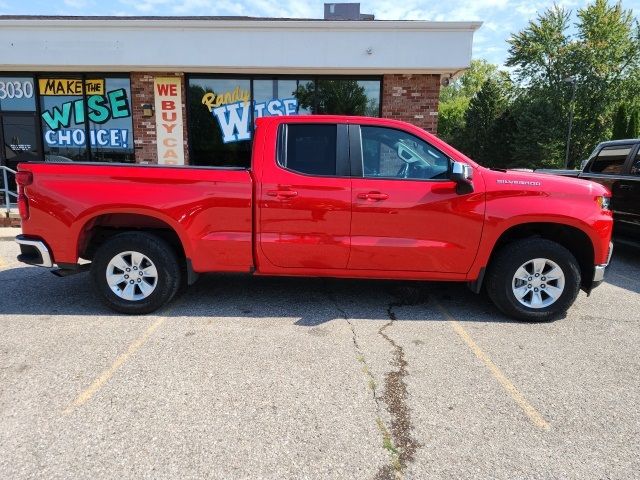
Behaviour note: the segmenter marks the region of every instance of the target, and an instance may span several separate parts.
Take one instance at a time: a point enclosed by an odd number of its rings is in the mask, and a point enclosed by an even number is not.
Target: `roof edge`
[[[356,21],[288,18],[248,17],[166,17],[144,16],[38,16],[0,15],[0,24],[5,28],[38,28],[44,26],[63,28],[91,28],[96,27],[107,28],[116,30],[128,28],[134,25],[138,28],[148,29],[175,27],[178,22],[182,28],[204,29],[253,28],[263,29],[267,28],[294,29],[298,28],[349,30],[387,30],[392,29],[411,30],[458,31],[475,31],[480,28],[483,22],[475,21],[461,21],[449,22],[414,20],[370,20]]]

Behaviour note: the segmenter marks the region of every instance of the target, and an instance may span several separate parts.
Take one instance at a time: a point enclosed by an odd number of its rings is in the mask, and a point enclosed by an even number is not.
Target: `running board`
[[[51,273],[58,277],[66,277],[77,274],[85,272],[90,270],[91,264],[87,262],[87,264],[78,265],[77,267],[73,268],[62,268],[51,270]]]

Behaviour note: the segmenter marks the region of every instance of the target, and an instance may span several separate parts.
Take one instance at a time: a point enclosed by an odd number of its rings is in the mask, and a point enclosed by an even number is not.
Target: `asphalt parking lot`
[[[501,316],[487,300],[468,291],[464,285],[430,284],[417,287],[388,282],[206,276],[157,316],[127,317],[108,312],[93,296],[87,274],[58,279],[43,269],[16,264],[15,229],[0,229],[0,279],[4,292],[0,300],[0,477],[9,479],[40,478],[390,479],[459,478],[639,478],[640,470],[640,250],[618,245],[605,283],[588,298],[583,292],[565,319],[543,324],[521,324]]]

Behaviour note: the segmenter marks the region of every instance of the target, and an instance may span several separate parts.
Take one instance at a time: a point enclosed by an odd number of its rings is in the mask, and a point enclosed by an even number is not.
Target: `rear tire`
[[[145,232],[125,232],[111,237],[100,246],[94,256],[91,267],[91,274],[95,288],[105,305],[116,311],[127,314],[144,314],[152,312],[167,304],[176,294],[182,282],[182,267],[175,252],[168,243],[156,236]]]
[[[497,252],[487,272],[486,286],[487,292],[492,301],[505,315],[528,322],[541,322],[553,320],[563,315],[574,302],[580,290],[581,280],[580,268],[577,261],[571,252],[561,245],[552,241],[540,238],[530,238],[511,242]]]

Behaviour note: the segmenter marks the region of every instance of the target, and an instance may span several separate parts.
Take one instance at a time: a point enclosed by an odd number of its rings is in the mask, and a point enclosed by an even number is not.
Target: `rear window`
[[[622,173],[625,162],[631,150],[631,146],[621,145],[623,146],[610,146],[602,148],[593,161],[590,168],[590,172],[595,173],[616,175]]]
[[[283,167],[298,172],[311,175],[336,176],[337,140],[337,124],[289,124],[285,130],[286,134],[284,139],[285,149],[280,156],[280,162]]]

